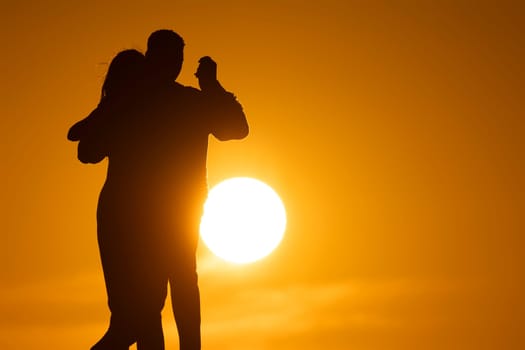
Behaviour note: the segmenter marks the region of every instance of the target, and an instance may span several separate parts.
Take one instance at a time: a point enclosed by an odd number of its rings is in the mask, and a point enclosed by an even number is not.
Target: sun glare
[[[217,256],[228,261],[241,264],[256,261],[270,254],[279,244],[283,237],[286,225],[286,215],[284,206],[279,196],[270,186],[256,179],[243,177],[238,177],[225,180],[214,187],[210,191],[204,207],[204,212],[201,222],[200,229],[201,237],[208,248]]]

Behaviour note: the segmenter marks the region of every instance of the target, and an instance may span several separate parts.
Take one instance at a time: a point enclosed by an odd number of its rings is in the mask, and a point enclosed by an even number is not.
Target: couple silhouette
[[[125,50],[117,54],[110,64],[103,84],[100,103],[88,116],[71,127],[68,134],[68,140],[78,141],[78,159],[84,163],[97,163],[108,157],[107,178],[100,193],[97,210],[97,236],[111,315],[108,330],[91,350],[123,350],[136,342],[138,350],[153,350],[164,349],[161,315],[169,284],[181,350],[196,350],[201,348],[200,323],[200,301],[195,255],[199,237],[199,225],[207,190],[206,160],[209,133],[222,141],[245,138],[249,130],[243,109],[234,95],[223,88],[216,78],[216,63],[208,56],[200,59],[196,74],[200,89],[184,86],[174,81],[182,70],[184,41],[175,31],[163,29],[153,32],[148,39],[145,55],[136,50]]]

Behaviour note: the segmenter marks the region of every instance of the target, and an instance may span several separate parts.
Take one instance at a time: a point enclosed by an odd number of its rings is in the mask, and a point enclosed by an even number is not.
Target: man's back
[[[197,89],[189,88],[175,83],[169,86],[163,87],[156,90],[146,98],[146,108],[143,112],[142,118],[138,121],[137,149],[138,159],[136,159],[138,171],[144,171],[147,178],[157,183],[150,183],[155,188],[164,191],[166,186],[173,189],[193,183],[201,183],[205,185],[206,177],[206,160],[208,141],[208,136],[211,131],[209,116],[204,111],[200,102],[200,93]]]
[[[167,206],[181,205],[177,201],[187,197],[204,199],[207,193],[206,166],[208,139],[210,132],[221,140],[238,139],[245,137],[248,131],[248,126],[242,108],[233,95],[221,90],[211,94],[175,83],[149,90],[128,122],[122,128],[126,131],[121,132],[112,147],[108,172],[108,179],[118,177],[118,182],[125,183],[127,190],[134,189],[133,198],[145,201],[151,206],[164,206],[156,211],[160,213]]]

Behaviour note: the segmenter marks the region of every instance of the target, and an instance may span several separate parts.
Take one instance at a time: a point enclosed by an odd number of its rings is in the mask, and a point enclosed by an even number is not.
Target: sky
[[[203,318],[203,350],[363,349],[521,349],[525,347],[525,237],[525,119],[523,113],[525,70],[525,11],[521,1],[404,1],[291,1],[83,1],[2,1],[0,32],[2,37],[0,123],[2,171],[1,219],[0,342],[1,349],[87,349],[104,333],[109,318],[97,245],[95,211],[107,164],[84,165],[76,160],[76,145],[65,140],[68,128],[96,107],[108,62],[123,48],[145,49],[148,34],[164,27],[180,33],[186,42],[184,68],[177,81],[197,87],[194,75],[199,57],[209,55],[217,61],[219,81],[241,101],[251,129],[247,139],[222,143],[210,137],[208,168],[209,186],[233,176],[250,176],[266,182],[280,194],[288,214],[287,230],[280,246],[268,257],[253,264],[237,266],[218,260],[201,243],[198,256]],[[177,348],[176,330],[169,306],[163,312],[167,349]]]

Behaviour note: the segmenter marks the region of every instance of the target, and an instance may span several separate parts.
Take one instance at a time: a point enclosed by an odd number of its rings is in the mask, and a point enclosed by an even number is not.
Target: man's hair
[[[172,30],[166,29],[162,29],[154,32],[149,36],[147,43],[147,50],[146,55],[151,54],[149,55],[169,50],[178,49],[183,50],[185,44],[183,38],[178,34]]]

